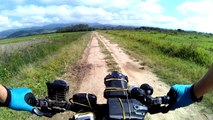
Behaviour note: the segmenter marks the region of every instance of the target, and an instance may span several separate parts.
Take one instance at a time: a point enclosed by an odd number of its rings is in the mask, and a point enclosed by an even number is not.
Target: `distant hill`
[[[13,33],[7,36],[7,38],[21,37],[25,36],[38,35],[38,34],[51,33],[56,32],[56,30],[52,30],[42,29],[39,29],[35,30],[21,30]]]
[[[12,30],[8,30],[0,32],[0,39],[5,38],[9,35],[15,32],[19,31],[19,29],[14,29]]]
[[[89,24],[89,26],[97,29],[134,29],[137,28],[133,26],[119,25],[105,24],[94,23],[90,23],[92,24]]]
[[[26,36],[41,34],[48,33],[56,32],[57,30],[62,29],[66,27],[68,27],[78,24],[86,24],[90,27],[97,29],[132,29],[136,27],[131,26],[115,25],[108,24],[92,23],[68,23],[66,24],[51,24],[43,26],[36,26],[28,28],[15,29],[7,30],[0,32],[0,39],[9,38],[19,37]]]
[[[143,26],[137,27],[133,26],[119,25],[106,24],[94,23],[79,23],[75,22],[77,23],[65,23],[67,24],[62,23],[54,24],[50,24],[43,26],[36,26],[28,28],[13,29],[9,30],[1,31],[0,34],[0,41],[1,39],[10,38],[26,36],[35,35],[39,34],[50,33],[55,32],[59,30],[71,27],[75,25],[82,24],[88,25],[90,27],[96,29],[108,30],[109,29],[119,29],[117,30],[124,29],[128,29],[143,30],[147,30],[164,31],[171,31],[184,32],[188,32],[199,33],[204,34],[201,32],[191,31],[187,31],[180,29],[175,30],[173,29],[167,29],[155,27]],[[208,33],[211,34],[212,36],[212,33]]]
[[[7,38],[15,37],[19,37],[33,35],[41,34],[45,33],[49,33],[57,31],[57,29],[70,25],[71,24],[48,24],[50,25],[40,26],[36,26],[28,28],[24,28],[16,29],[7,30],[0,32],[0,39]]]

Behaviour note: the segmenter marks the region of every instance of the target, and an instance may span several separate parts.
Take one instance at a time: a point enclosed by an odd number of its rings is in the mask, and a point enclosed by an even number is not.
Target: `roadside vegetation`
[[[61,36],[61,34],[60,33],[57,33],[53,34],[45,34],[32,36],[22,37],[15,38],[11,38],[0,40],[0,45],[3,44],[12,43],[16,42],[27,41],[32,40],[45,38],[46,39],[51,39],[52,38]]]
[[[212,63],[213,59],[213,36],[206,34],[190,33],[174,31],[159,31],[151,30],[147,31],[125,30],[109,30],[107,31],[99,31],[104,35],[112,41],[118,43],[122,47],[126,48],[129,54],[137,59],[138,59],[144,62],[140,64],[145,64],[151,67],[157,74],[161,79],[163,81],[171,85],[176,84],[189,84],[198,81],[207,70]],[[213,93],[208,93],[204,98],[202,104],[204,104],[209,110],[213,111]]]
[[[90,38],[90,33],[84,32],[77,32],[73,33],[64,33],[50,34],[45,37],[49,39],[49,42],[42,43],[31,46],[23,50],[17,50],[17,52],[11,53],[0,58],[0,82],[8,87],[27,87],[32,89],[33,93],[38,97],[46,96],[47,91],[46,90],[46,81],[53,80],[59,76],[63,74],[68,66],[74,63],[79,59],[80,59],[87,44]],[[0,119],[29,119],[30,113],[25,112],[15,111],[5,108],[1,108]],[[36,120],[39,117],[35,117]]]
[[[87,31],[92,31],[95,29],[91,27],[88,26],[90,25],[84,24],[78,24],[76,25],[69,26],[62,28],[58,29],[57,31],[58,33],[71,32]]]

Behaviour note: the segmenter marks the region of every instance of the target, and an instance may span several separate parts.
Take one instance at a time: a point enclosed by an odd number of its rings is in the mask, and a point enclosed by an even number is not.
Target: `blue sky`
[[[92,23],[112,24],[119,25],[148,26],[161,27],[165,28],[190,30],[194,30],[204,32],[208,32],[213,33],[213,11],[213,0],[0,0],[0,31],[9,29],[36,26],[40,26],[48,24],[57,23],[85,22]]]

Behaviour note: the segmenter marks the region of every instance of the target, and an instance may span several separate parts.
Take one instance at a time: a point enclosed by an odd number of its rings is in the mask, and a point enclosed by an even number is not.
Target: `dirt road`
[[[111,54],[115,62],[117,62],[121,72],[129,77],[129,85],[140,85],[143,83],[147,83],[151,85],[154,89],[154,96],[165,95],[171,87],[160,81],[158,77],[154,74],[153,74],[151,69],[146,66],[142,66],[137,62],[132,59],[120,48],[115,44],[111,44],[107,39],[96,32],[92,33],[91,41],[88,45],[86,49],[83,57],[81,61],[75,67],[69,68],[73,73],[73,69],[77,69],[77,73],[81,75],[77,77],[79,81],[77,86],[71,86],[72,89],[76,89],[71,93],[83,92],[92,93],[96,94],[98,99],[98,103],[104,103],[107,101],[103,97],[103,92],[105,87],[103,80],[105,76],[109,73],[108,68],[105,61],[105,55],[101,51],[98,41],[102,42],[107,49]],[[190,107],[178,109],[179,110],[172,111],[166,114],[162,114],[148,115],[147,119],[154,120],[178,120],[185,119],[183,120],[189,119],[198,120],[213,119],[207,115],[202,113],[200,108],[196,105],[191,105]],[[70,73],[66,73],[62,79],[69,79]],[[72,73],[71,77],[74,74]]]

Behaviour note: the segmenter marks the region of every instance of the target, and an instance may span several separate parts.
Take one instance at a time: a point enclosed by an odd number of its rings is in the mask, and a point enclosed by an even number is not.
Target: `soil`
[[[98,99],[98,103],[106,103],[106,98],[105,100],[103,96],[103,92],[105,88],[104,83],[104,78],[109,72],[104,58],[105,56],[101,51],[98,41],[102,42],[113,57],[114,61],[119,65],[120,70],[123,74],[128,76],[130,85],[135,85],[139,86],[144,83],[148,83],[154,88],[154,92],[153,96],[161,96],[166,95],[170,88],[171,87],[159,80],[159,79],[154,73],[153,75],[152,69],[144,65],[140,65],[141,61],[137,63],[137,60],[134,60],[128,55],[116,44],[110,43],[108,39],[101,35],[96,32],[92,33],[91,41],[88,45],[84,52],[82,59],[77,62],[74,66],[70,66],[65,74],[58,79],[65,79],[70,85],[71,90],[68,97],[71,97],[75,93],[92,93],[96,95]],[[189,119],[198,120],[204,120],[213,119],[212,116],[202,112],[204,108],[195,104],[185,108],[181,108],[174,111],[169,111],[168,113],[164,114],[159,113],[154,115],[149,115],[145,118],[152,120],[179,120],[183,119],[185,120]],[[68,119],[74,114],[70,112],[66,112],[61,114],[58,114],[51,119]]]

